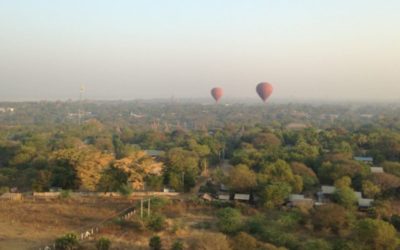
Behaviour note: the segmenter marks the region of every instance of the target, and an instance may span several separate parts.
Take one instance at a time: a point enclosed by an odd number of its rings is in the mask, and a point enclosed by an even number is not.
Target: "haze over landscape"
[[[129,99],[180,98],[209,98],[209,90],[214,86],[224,87],[226,98],[256,98],[255,85],[262,81],[270,81],[274,86],[274,96],[270,100],[327,100],[398,101],[400,73],[399,69],[400,53],[400,2],[395,0],[377,1],[240,1],[236,0],[202,1],[30,1],[0,1],[0,100],[7,101],[74,99],[78,98],[80,85],[84,84],[87,90],[85,96],[89,99]]]
[[[373,250],[400,250],[400,1],[346,0],[325,1],[317,0],[202,0],[117,0],[0,0],[0,250]]]

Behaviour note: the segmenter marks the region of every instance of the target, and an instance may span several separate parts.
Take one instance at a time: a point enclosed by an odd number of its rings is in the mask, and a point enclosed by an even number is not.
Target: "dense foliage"
[[[74,102],[61,102],[51,103],[42,102],[38,103],[4,103],[0,105],[15,107],[14,113],[0,113],[0,190],[7,191],[14,187],[24,191],[47,191],[55,187],[67,190],[96,191],[117,191],[126,195],[137,190],[149,190],[160,191],[165,187],[182,192],[192,192],[204,177],[207,181],[203,189],[215,196],[222,183],[231,193],[243,193],[251,195],[253,205],[261,214],[250,216],[238,208],[223,208],[216,213],[218,230],[228,235],[238,245],[247,245],[256,249],[260,247],[260,242],[293,249],[353,249],[356,241],[361,249],[395,249],[398,245],[400,183],[400,107],[395,105],[343,105],[279,104],[267,106],[238,104],[232,105],[216,105],[132,102],[84,102],[83,107],[84,113],[82,125],[77,124],[76,113],[80,105]],[[333,185],[335,189],[329,204],[314,208],[299,208],[278,214],[290,194],[303,194],[314,199],[321,185]],[[147,220],[147,226],[156,232],[163,229],[166,220],[159,213]],[[357,197],[355,191],[361,193],[362,197],[375,199],[373,207],[361,212],[357,208]],[[299,232],[317,234],[302,242]],[[223,235],[218,235],[223,250],[228,244]],[[354,157],[371,157],[374,161],[370,163]],[[277,215],[275,223],[264,213]],[[382,168],[383,172],[373,172],[372,166]],[[199,235],[199,242],[204,241]]]

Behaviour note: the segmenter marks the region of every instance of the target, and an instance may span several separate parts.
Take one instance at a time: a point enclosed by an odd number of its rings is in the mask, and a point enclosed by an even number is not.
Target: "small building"
[[[322,194],[326,195],[330,195],[334,194],[335,190],[336,192],[336,188],[335,186],[331,186],[323,185],[322,187],[321,185],[321,190]]]
[[[166,188],[164,186],[163,191],[165,193],[175,192],[175,190],[174,189]]]
[[[357,198],[358,199],[362,199],[362,193],[360,192],[354,192],[354,193]]]
[[[211,195],[207,193],[206,193],[202,195],[201,194],[201,198],[206,201],[212,201],[213,199]]]
[[[364,163],[369,164],[373,164],[373,157],[366,157],[357,156],[353,158],[355,159],[354,160]]]
[[[304,195],[300,194],[290,194],[288,200],[291,201],[304,199]]]
[[[381,167],[371,167],[370,169],[372,174],[373,172],[374,174],[377,173],[384,173],[384,169]]]
[[[337,189],[333,186],[332,186],[325,185],[321,186],[321,191],[317,192],[317,200],[319,203],[323,203],[328,200],[329,200],[329,197],[333,195],[336,190]]]
[[[244,194],[236,193],[234,196],[234,200],[243,201],[250,201],[250,194]]]
[[[310,198],[305,198],[304,195],[298,194],[291,194],[288,199],[288,206],[293,207],[305,207],[311,209],[314,205],[314,200]]]
[[[222,193],[218,194],[218,200],[227,201],[231,200],[230,199],[230,195],[225,193]]]
[[[361,198],[359,199],[358,200],[358,207],[361,209],[366,209],[371,207],[374,201],[374,199],[371,199]]]
[[[148,154],[150,156],[155,157],[159,157],[163,155],[164,155],[165,152],[161,150],[145,150],[146,154]]]

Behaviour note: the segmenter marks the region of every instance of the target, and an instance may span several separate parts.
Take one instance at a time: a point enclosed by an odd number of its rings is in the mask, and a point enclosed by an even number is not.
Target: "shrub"
[[[232,249],[237,250],[244,250],[242,249],[251,250],[256,250],[257,246],[257,241],[255,238],[248,234],[244,232],[240,232],[238,235],[233,238],[233,240]]]
[[[161,250],[162,248],[161,238],[158,236],[152,236],[154,237],[150,238],[149,245],[150,249],[153,250]]]
[[[217,214],[218,220],[217,225],[220,231],[224,233],[231,234],[236,233],[242,226],[242,220],[240,212],[236,209],[230,208],[226,208],[219,210]]]
[[[71,190],[61,190],[60,195],[61,198],[65,199],[70,198],[71,194]]]
[[[72,233],[69,233],[55,240],[55,249],[60,250],[71,250],[78,249],[79,245],[78,240],[76,235]]]
[[[163,197],[152,197],[150,201],[152,210],[159,210],[170,204],[171,204],[171,200],[167,198]]]
[[[164,229],[165,227],[165,218],[163,215],[159,214],[153,214],[153,215],[147,218],[147,227],[152,230],[155,231],[160,231]]]
[[[183,250],[184,248],[183,242],[179,240],[177,240],[172,244],[171,249],[172,250]]]
[[[96,249],[99,250],[106,250],[110,249],[111,245],[111,241],[108,239],[103,237],[99,239],[96,243]]]
[[[264,225],[265,225],[263,216],[258,215],[252,217],[246,222],[246,226],[245,227],[248,232],[253,235],[261,235],[264,229]]]

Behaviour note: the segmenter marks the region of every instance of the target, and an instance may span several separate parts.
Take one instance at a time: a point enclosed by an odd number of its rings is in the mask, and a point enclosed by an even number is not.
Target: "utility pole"
[[[143,199],[141,199],[141,208],[140,215],[141,213],[141,218],[143,218]]]
[[[82,111],[82,102],[83,94],[85,90],[85,89],[84,85],[81,85],[80,90],[79,100],[78,119],[78,123],[79,127],[81,125]]]

